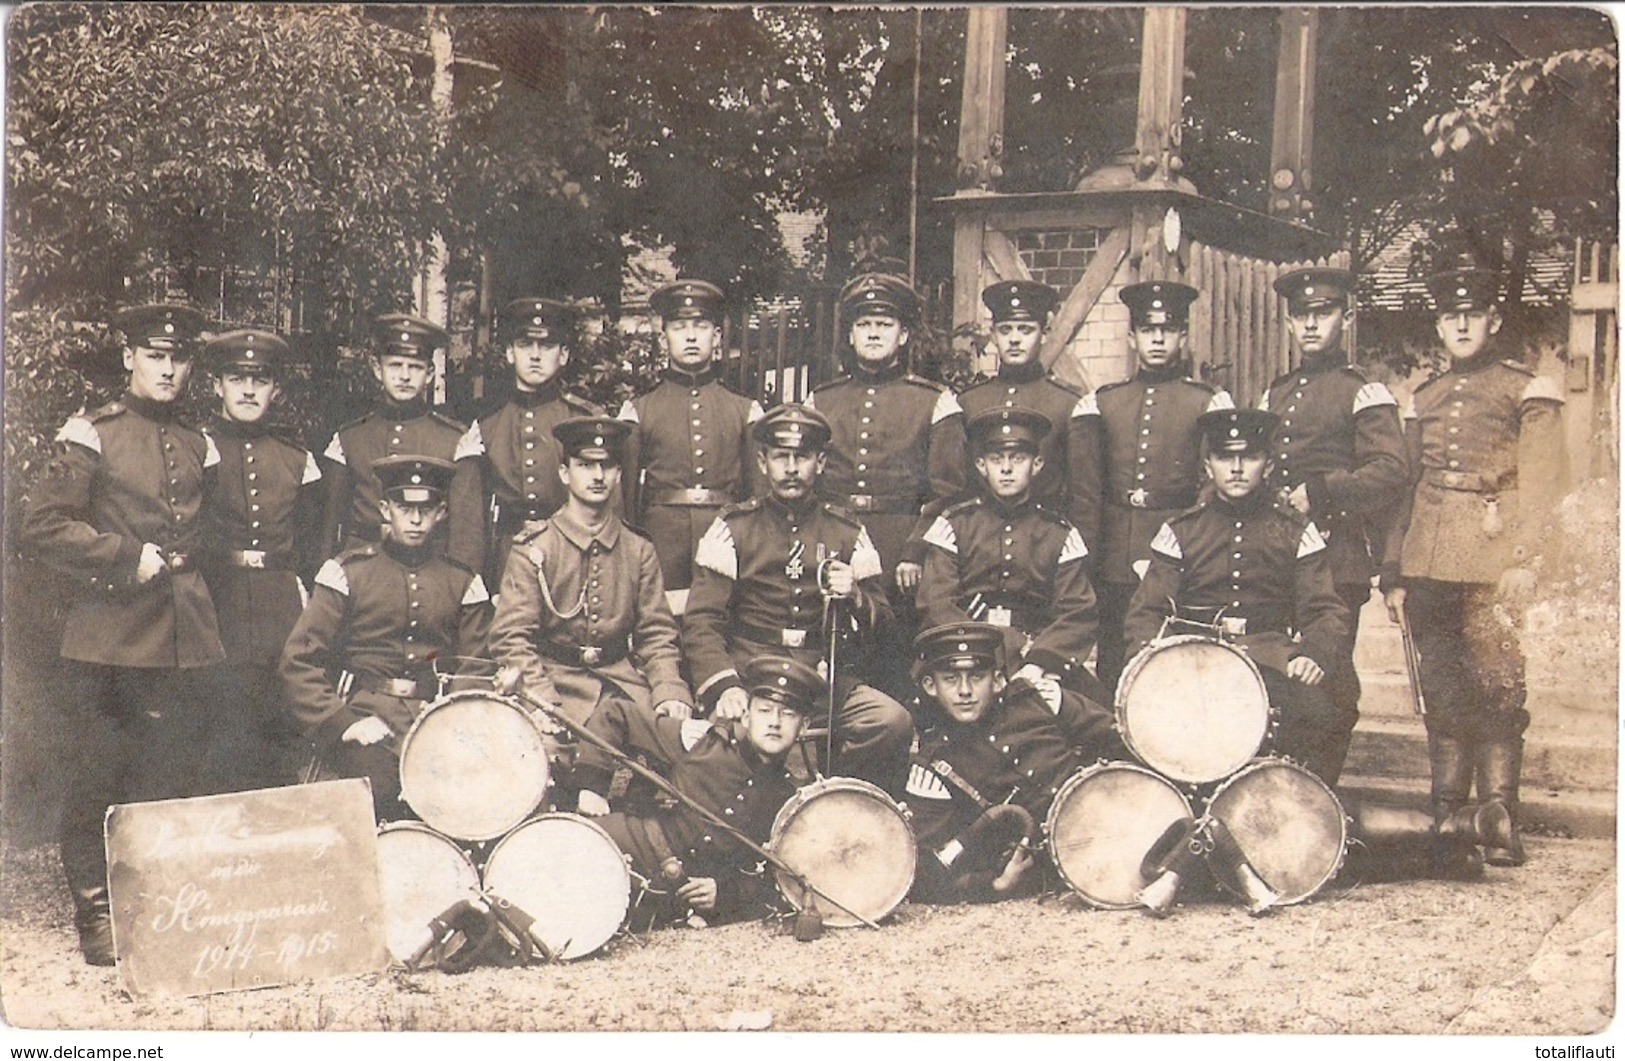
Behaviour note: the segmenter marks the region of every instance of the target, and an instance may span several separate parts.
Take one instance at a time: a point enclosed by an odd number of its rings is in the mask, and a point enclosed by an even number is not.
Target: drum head
[[[1089,904],[1106,909],[1121,909],[1136,906],[1135,897],[1150,881],[1141,874],[1140,865],[1146,854],[1172,823],[1193,817],[1188,801],[1174,785],[1143,768],[1128,763],[1111,763],[1090,767],[1073,775],[1057,793],[1046,822],[1047,845],[1052,859],[1065,882]]]
[[[453,841],[417,823],[395,823],[382,827],[377,838],[381,886],[388,949],[395,960],[405,963],[431,942],[429,922],[461,899],[480,899],[479,877],[471,860]]]
[[[495,846],[485,865],[484,884],[493,901],[500,896],[536,920],[529,931],[558,958],[571,959],[593,954],[614,936],[626,917],[630,900],[630,878],[622,853],[606,832],[588,819],[571,814],[549,812],[523,824]]]
[[[819,895],[804,897],[800,886],[786,874],[775,871],[780,892],[799,911],[808,900],[822,915],[827,926],[852,928],[862,923],[853,913],[875,923],[889,914],[906,898],[914,878],[916,851],[914,836],[900,808],[880,788],[855,779],[835,778],[804,787],[781,808],[772,828],[770,848],[785,863],[850,911],[844,912]]]
[[[1279,903],[1286,904],[1308,899],[1335,876],[1341,865],[1347,840],[1347,825],[1342,806],[1333,792],[1314,774],[1294,764],[1277,760],[1263,760],[1249,767],[1219,788],[1209,802],[1206,813],[1224,822],[1257,874],[1281,896]]]
[[[401,747],[400,770],[403,801],[425,822],[444,834],[463,840],[482,841],[502,836],[524,821],[542,802],[548,786],[548,762],[541,729],[531,714],[517,702],[488,693],[464,691],[431,703],[414,723]]]
[[[1268,735],[1271,719],[1268,697],[1261,677],[1252,662],[1235,647],[1203,638],[1186,637],[1149,646],[1130,662],[1118,687],[1116,711],[1119,729],[1129,750],[1147,766],[1176,781],[1195,784],[1213,782],[1230,776],[1258,755]]]

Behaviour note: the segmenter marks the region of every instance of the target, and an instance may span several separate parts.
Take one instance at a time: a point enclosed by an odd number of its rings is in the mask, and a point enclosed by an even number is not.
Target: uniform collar
[[[662,378],[679,386],[687,388],[698,388],[718,380],[718,370],[714,360],[697,373],[691,373],[669,362],[662,372]]]
[[[431,544],[414,548],[409,548],[392,539],[386,538],[381,543],[382,550],[394,560],[409,568],[420,568],[438,556],[435,546]]]
[[[1239,514],[1252,515],[1270,509],[1274,503],[1269,482],[1262,484],[1250,495],[1238,502],[1233,502],[1219,494],[1215,494],[1214,503],[1225,511]]]
[[[220,436],[243,439],[258,439],[272,433],[272,426],[265,418],[251,423],[240,422],[216,412],[213,416],[211,426],[213,431]]]
[[[532,392],[521,391],[516,385],[513,391],[510,400],[513,405],[523,409],[533,409],[560,398],[562,391],[559,381],[556,377]]]
[[[1486,349],[1473,358],[1464,360],[1452,360],[1449,371],[1457,374],[1466,375],[1479,372],[1499,362],[1490,349]]]
[[[867,363],[860,360],[854,362],[852,378],[860,382],[869,384],[890,382],[905,375],[907,370],[902,357],[897,356],[885,366],[872,370],[867,367]]]
[[[1186,373],[1184,364],[1182,360],[1177,360],[1158,368],[1139,367],[1136,374],[1136,380],[1143,383],[1154,384],[1160,384],[1170,382],[1184,377]]]
[[[1341,349],[1324,354],[1312,360],[1307,358],[1300,364],[1300,371],[1306,374],[1317,374],[1340,368],[1348,367],[1349,363],[1347,352]]]
[[[428,414],[430,410],[426,398],[406,403],[398,403],[386,397],[377,407],[378,414],[385,420],[403,422],[418,419]]]
[[[1013,383],[1027,383],[1039,380],[1046,376],[1047,370],[1040,357],[1034,357],[1031,361],[1017,366],[1001,365],[998,372],[998,378],[1002,381]]]
[[[1032,510],[1034,503],[1031,486],[1024,498],[1018,501],[1007,501],[997,498],[984,481],[982,485],[982,494],[985,502],[993,512],[1003,519],[1010,519],[1024,514]]]
[[[803,521],[810,517],[817,508],[820,502],[815,491],[807,494],[799,504],[793,504],[780,500],[769,492],[765,495],[763,503],[790,519]]]
[[[177,418],[176,402],[161,402],[139,397],[127,391],[120,400],[126,407],[148,419],[159,422],[174,422]]]
[[[595,531],[591,530],[569,516],[567,509],[562,507],[549,519],[564,537],[580,550],[587,551],[595,542],[607,551],[613,549],[620,535],[622,522],[619,518],[611,514],[602,526]]]

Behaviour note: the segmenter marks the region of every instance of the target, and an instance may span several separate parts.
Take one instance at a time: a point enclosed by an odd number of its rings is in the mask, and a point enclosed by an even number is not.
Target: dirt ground
[[[773,926],[756,923],[619,939],[594,958],[565,965],[512,969],[481,968],[462,975],[402,972],[190,999],[131,998],[114,971],[81,963],[54,852],[48,845],[8,853],[0,880],[1,994],[7,1023],[24,1028],[546,1031],[712,1031],[716,1030],[1100,1033],[1205,1033],[1583,1035],[1605,1028],[1612,1019],[1615,995],[1615,844],[1611,841],[1532,837],[1526,868],[1492,869],[1476,883],[1339,881],[1313,901],[1253,919],[1231,901],[1198,895],[1163,922],[1125,911],[1094,911],[1060,895],[987,907],[902,906],[881,930],[832,930],[815,942],[799,943]]]

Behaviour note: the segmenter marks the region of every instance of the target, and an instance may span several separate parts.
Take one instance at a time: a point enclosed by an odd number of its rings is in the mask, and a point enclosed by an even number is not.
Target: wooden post
[[[1280,33],[1272,136],[1270,214],[1306,223],[1313,217],[1313,203],[1309,196],[1311,189],[1311,168],[1318,13],[1311,8],[1289,8],[1279,16]]]
[[[1142,182],[1170,183],[1185,165],[1179,154],[1183,100],[1184,48],[1187,13],[1183,7],[1147,7],[1144,15],[1137,119],[1135,176]]]
[[[989,6],[971,8],[967,13],[967,33],[959,133],[957,196],[989,195],[1002,172],[1005,66],[1008,15],[1006,8]],[[961,210],[955,222],[953,320],[955,327],[975,322],[978,311],[985,222],[980,214]]]

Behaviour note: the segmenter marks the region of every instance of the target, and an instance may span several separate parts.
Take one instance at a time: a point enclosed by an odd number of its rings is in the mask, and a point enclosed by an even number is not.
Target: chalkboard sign
[[[114,806],[108,813],[106,827],[113,926],[119,972],[133,994],[198,995],[379,971],[387,966],[373,806],[367,782],[355,779],[206,797]]]

